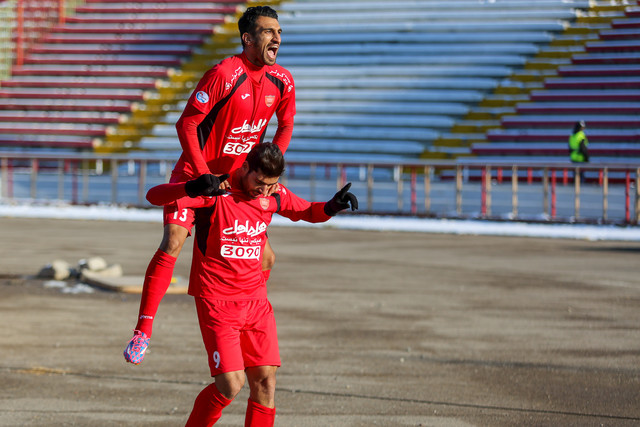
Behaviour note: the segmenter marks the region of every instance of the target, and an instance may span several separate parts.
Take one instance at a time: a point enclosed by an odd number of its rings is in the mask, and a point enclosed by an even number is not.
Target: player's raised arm
[[[207,174],[211,173],[204,158],[198,137],[198,127],[207,115],[190,105],[187,105],[183,113],[176,124],[176,128],[180,144],[183,150],[183,154],[188,163],[190,163],[195,170],[197,175]]]
[[[326,222],[340,211],[350,208],[353,212],[358,209],[358,201],[356,196],[352,193],[348,191],[352,183],[348,183],[327,202],[310,202],[296,195],[282,185],[278,192],[280,199],[280,207],[279,214],[294,221],[303,221],[313,223]]]
[[[188,181],[185,183],[172,183],[162,184],[151,188],[147,193],[146,198],[152,204],[158,206],[162,206],[170,204],[186,196],[193,198],[201,196],[216,196],[224,194],[225,190],[220,188],[221,183],[227,180],[228,174],[221,175],[220,177],[210,174],[204,174],[193,180]]]
[[[347,190],[349,190],[351,186],[351,183],[348,183],[339,191],[334,195],[332,199],[327,202],[324,207],[324,212],[329,216],[335,216],[337,213],[350,207],[352,211],[358,210],[358,201],[355,195]]]

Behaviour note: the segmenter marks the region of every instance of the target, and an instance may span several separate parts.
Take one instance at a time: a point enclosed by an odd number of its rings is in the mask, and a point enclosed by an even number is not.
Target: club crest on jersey
[[[209,101],[209,97],[207,93],[203,91],[198,91],[195,96],[196,100],[201,103],[206,103]]]
[[[269,208],[270,202],[268,198],[264,198],[264,197],[259,199],[260,206],[261,206],[263,210],[267,210]]]
[[[265,98],[265,103],[267,107],[271,107],[273,104],[275,100],[275,96],[273,95],[266,95]]]

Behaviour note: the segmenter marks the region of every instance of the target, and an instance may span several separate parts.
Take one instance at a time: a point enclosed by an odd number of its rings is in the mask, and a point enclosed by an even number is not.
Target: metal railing
[[[450,218],[478,218],[504,220],[638,224],[640,217],[640,164],[589,164],[581,167],[567,162],[545,163],[520,163],[506,162],[489,164],[447,161],[411,161],[399,163],[377,162],[355,163],[299,161],[290,161],[282,178],[284,184],[300,196],[312,201],[325,201],[346,182],[352,182],[352,190],[360,200],[360,213]],[[141,207],[150,207],[144,195],[150,187],[168,181],[175,159],[141,154],[104,155],[94,154],[41,154],[0,152],[0,197],[3,202],[62,202],[74,204],[111,204]]]

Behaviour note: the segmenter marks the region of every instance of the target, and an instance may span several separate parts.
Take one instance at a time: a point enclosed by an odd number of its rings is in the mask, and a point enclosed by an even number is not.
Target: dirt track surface
[[[270,238],[278,259],[268,287],[277,317],[283,365],[278,372],[276,427],[323,426],[636,426],[640,424],[640,312],[639,243],[346,231],[327,229],[271,228]],[[162,302],[147,357],[140,367],[125,363],[121,355],[134,324],[140,297],[96,290],[90,294],[65,294],[26,277],[57,257],[72,263],[89,256],[102,256],[110,263],[120,263],[126,274],[142,274],[161,237],[160,224],[49,220],[1,219],[0,320],[3,327],[0,343],[0,426],[183,426],[197,393],[209,382],[208,369],[191,296],[170,294]],[[246,389],[224,412],[219,426],[242,426],[247,395]],[[175,273],[187,276],[191,245],[188,241]]]

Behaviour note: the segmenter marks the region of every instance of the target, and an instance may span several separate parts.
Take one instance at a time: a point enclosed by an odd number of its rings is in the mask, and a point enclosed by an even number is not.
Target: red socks
[[[275,421],[276,409],[266,407],[250,399],[248,401],[244,427],[272,427]]]
[[[214,425],[216,421],[220,418],[223,409],[232,402],[221,394],[214,383],[212,383],[200,392],[195,401],[193,409],[185,427],[208,427]]]
[[[209,427],[214,425],[221,416],[222,410],[232,402],[220,393],[214,383],[212,383],[200,392],[195,401],[194,406],[185,427]],[[250,399],[249,398],[246,412],[245,423],[245,427],[273,427],[275,420],[276,409],[266,407]]]
[[[171,282],[175,265],[177,259],[158,249],[149,263],[145,276],[141,298],[138,322],[135,329],[143,332],[149,337],[151,337],[153,321],[159,306],[160,302],[165,294]]]

